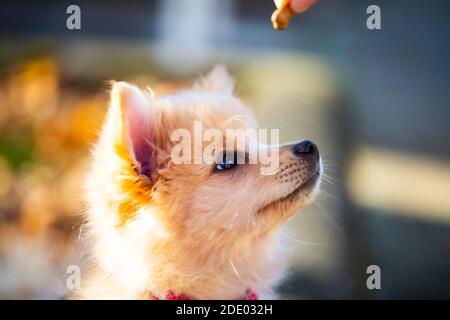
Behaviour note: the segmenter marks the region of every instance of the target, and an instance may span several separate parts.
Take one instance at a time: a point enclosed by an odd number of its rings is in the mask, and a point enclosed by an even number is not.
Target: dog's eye
[[[227,152],[224,152],[222,161],[215,164],[214,169],[216,172],[220,172],[234,168],[237,166],[237,153],[235,152],[232,154],[227,154]]]

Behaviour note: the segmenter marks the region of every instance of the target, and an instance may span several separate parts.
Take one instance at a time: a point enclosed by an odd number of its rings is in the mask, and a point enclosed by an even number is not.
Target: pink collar
[[[171,292],[168,293],[164,296],[157,296],[149,292],[147,294],[148,299],[155,300],[192,300],[187,296],[182,294],[178,295],[176,295]],[[246,293],[245,300],[258,300],[258,295],[251,289],[247,289]]]

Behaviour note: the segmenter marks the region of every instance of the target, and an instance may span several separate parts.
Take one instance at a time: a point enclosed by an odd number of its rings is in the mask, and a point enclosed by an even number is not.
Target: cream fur
[[[292,196],[292,192],[309,177],[309,163],[293,157],[290,144],[280,147],[280,168],[274,176],[261,176],[257,165],[239,165],[234,172],[214,173],[210,165],[174,165],[169,157],[172,144],[169,133],[178,128],[192,129],[193,120],[201,120],[206,127],[223,129],[224,121],[232,116],[238,120],[229,125],[244,129],[255,126],[250,112],[233,94],[233,81],[223,67],[217,67],[189,89],[170,96],[155,97],[121,81],[113,85],[109,112],[98,142],[94,148],[92,165],[86,180],[87,222],[88,229],[86,240],[92,256],[88,271],[83,274],[81,290],[73,293],[73,298],[88,299],[133,299],[146,298],[145,291],[161,296],[170,291],[197,299],[236,299],[244,297],[246,289],[251,288],[263,299],[276,298],[273,288],[285,274],[287,252],[278,238],[280,226],[298,210],[312,201],[318,189],[319,181]],[[142,162],[135,156],[141,147],[149,158],[150,174],[145,174]]]

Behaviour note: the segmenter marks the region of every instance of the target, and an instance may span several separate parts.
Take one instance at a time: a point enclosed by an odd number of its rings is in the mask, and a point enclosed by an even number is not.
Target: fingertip
[[[318,0],[291,0],[290,2],[290,6],[292,10],[296,13],[302,13],[309,9],[311,6],[318,2]]]

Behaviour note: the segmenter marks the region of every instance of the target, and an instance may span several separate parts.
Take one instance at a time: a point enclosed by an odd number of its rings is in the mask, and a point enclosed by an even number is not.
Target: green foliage
[[[34,161],[33,146],[33,140],[31,134],[22,132],[21,134],[17,134],[11,135],[10,134],[0,133],[0,154],[8,163],[12,168],[16,169],[24,163]]]

